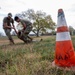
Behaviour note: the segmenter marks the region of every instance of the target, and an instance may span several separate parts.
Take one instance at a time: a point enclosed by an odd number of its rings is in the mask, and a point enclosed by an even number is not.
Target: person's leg
[[[25,42],[23,43],[27,43],[27,37],[21,30],[17,35],[20,40],[21,38],[21,40]]]
[[[28,26],[24,31],[24,34],[28,36],[26,37],[31,40],[29,41],[32,41],[32,38],[27,35],[31,32],[32,28],[32,26]]]
[[[30,36],[26,36],[32,41],[33,40]]]
[[[32,41],[32,40],[28,35],[28,34],[23,33],[25,32],[20,32],[20,35],[18,36],[22,41],[23,39],[24,43],[27,43]],[[31,40],[30,41],[30,39],[31,39]]]
[[[28,35],[32,29],[32,28],[33,27],[29,26],[23,31],[22,31],[18,34],[18,38],[19,38],[25,42],[26,43],[33,41],[32,40],[32,38],[28,36]]]
[[[29,43],[27,42],[29,41],[27,37],[29,35],[24,33],[24,32],[22,32],[22,36],[25,43]]]
[[[29,34],[32,30],[32,26],[30,25],[29,27],[28,25],[24,31],[25,34]]]
[[[14,42],[12,38],[10,32],[12,31],[9,29],[4,29],[5,33],[7,36],[10,42],[10,44],[14,44]]]

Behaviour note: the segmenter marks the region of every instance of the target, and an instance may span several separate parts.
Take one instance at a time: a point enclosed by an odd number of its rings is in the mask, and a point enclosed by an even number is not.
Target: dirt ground
[[[0,38],[0,47],[1,45],[5,45],[9,44],[9,42],[8,38]],[[41,36],[39,37],[32,37],[33,39],[33,41],[40,41],[42,39],[43,40],[52,36]],[[15,44],[20,43],[25,43],[23,41],[17,38],[15,39],[14,40]]]
[[[5,40],[0,40],[0,45],[5,45],[9,44],[9,40],[7,39],[3,39]],[[23,42],[24,41],[22,41],[19,39],[14,39],[15,44]]]

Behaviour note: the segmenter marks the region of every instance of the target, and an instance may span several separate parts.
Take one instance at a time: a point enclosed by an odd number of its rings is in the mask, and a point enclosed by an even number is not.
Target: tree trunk
[[[39,28],[37,31],[37,37],[39,37]]]

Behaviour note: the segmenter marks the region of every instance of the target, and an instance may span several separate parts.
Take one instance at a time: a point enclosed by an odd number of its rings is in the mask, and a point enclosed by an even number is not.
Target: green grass
[[[55,45],[55,36],[50,36],[45,38],[45,36],[42,37],[43,41],[39,42],[35,42],[28,44],[24,44],[8,45],[4,45],[0,46],[0,75],[75,75],[75,73],[71,71],[67,71],[61,70],[57,68],[52,66],[51,64],[54,59]],[[75,47],[75,42],[74,44],[75,40],[75,36],[73,36],[72,39],[74,47]]]

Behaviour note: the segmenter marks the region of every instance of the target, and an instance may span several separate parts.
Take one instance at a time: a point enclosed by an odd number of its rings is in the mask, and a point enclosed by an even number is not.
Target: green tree
[[[71,26],[69,26],[69,31],[72,36],[74,32],[74,28]]]
[[[48,29],[54,30],[55,28],[55,21],[54,23],[50,15],[46,15],[46,13],[41,11],[36,11],[36,13],[33,9],[29,9],[26,11],[22,12],[21,16],[20,14],[18,15],[22,17],[21,18],[27,19],[26,18],[33,22],[33,31],[38,37],[40,33],[46,33],[47,29]]]

